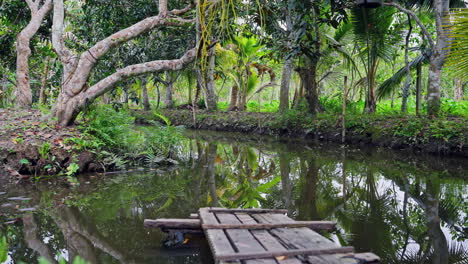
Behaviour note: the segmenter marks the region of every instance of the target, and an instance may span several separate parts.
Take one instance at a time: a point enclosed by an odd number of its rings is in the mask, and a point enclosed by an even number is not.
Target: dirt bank
[[[404,149],[419,152],[443,155],[452,155],[468,157],[468,147],[466,143],[468,136],[468,118],[447,118],[433,119],[411,116],[403,116],[362,115],[346,117],[346,143],[354,145],[371,145],[396,149]],[[337,142],[341,142],[341,120],[339,116],[327,115],[321,115],[314,120],[306,115],[293,112],[284,114],[268,113],[222,112],[211,113],[199,110],[194,115],[192,111],[186,110],[165,110],[161,112],[175,125],[182,125],[188,128],[274,135],[282,136],[314,138],[318,140]],[[136,110],[133,112],[137,122],[144,124],[151,120],[160,119],[151,112]]]
[[[63,128],[55,126],[55,122],[44,118],[43,114],[37,110],[0,109],[0,176],[10,175],[17,179],[25,180],[42,175],[53,175],[66,172],[72,164],[76,164],[74,173],[93,171],[100,168],[95,160],[95,154],[86,150],[76,148],[73,143],[74,140],[84,138],[75,127],[67,128]]]

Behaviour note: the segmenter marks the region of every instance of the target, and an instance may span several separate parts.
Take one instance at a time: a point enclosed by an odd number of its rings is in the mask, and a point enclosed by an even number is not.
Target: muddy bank
[[[347,117],[346,124],[346,143],[358,146],[370,145],[395,149],[403,149],[418,153],[428,153],[442,155],[451,155],[468,157],[468,147],[466,143],[468,136],[468,119],[464,118],[431,119],[406,116],[386,116],[370,115],[366,116]],[[174,126],[182,125],[188,128],[197,129],[250,133],[280,136],[313,138],[319,141],[341,142],[341,122],[339,116],[325,115],[313,120],[304,115],[295,113],[284,114],[268,113],[222,112],[211,113],[203,111],[196,111],[195,116],[191,110],[165,110],[161,113],[168,118]],[[159,118],[150,112],[136,110],[133,112],[137,123],[144,124],[151,120],[158,120]]]
[[[85,139],[75,127],[63,128],[55,126],[55,122],[46,118],[40,111],[34,110],[0,109],[0,176],[14,176],[12,177],[0,177],[14,179],[25,180],[42,175],[54,175],[67,172],[72,165],[73,173],[78,173],[101,170],[102,168],[96,160],[96,154],[85,149],[78,148],[74,142]]]

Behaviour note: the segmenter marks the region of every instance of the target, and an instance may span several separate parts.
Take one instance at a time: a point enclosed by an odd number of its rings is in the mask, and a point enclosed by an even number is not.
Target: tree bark
[[[170,72],[166,72],[166,95],[164,103],[165,108],[169,109],[173,109],[174,108],[173,95],[173,82],[172,76]]]
[[[50,61],[50,57],[47,57],[45,63],[43,75],[41,81],[41,85],[39,94],[39,98],[38,103],[40,104],[44,104],[46,100],[45,94],[45,90],[47,83],[48,76],[49,70]]]
[[[231,89],[230,100],[230,104],[228,108],[228,111],[233,111],[237,110],[237,105],[239,90],[238,86],[234,84]]]
[[[64,66],[62,85],[62,89],[53,111],[58,120],[58,124],[62,126],[71,125],[80,111],[88,104],[92,103],[95,99],[112,89],[117,83],[127,78],[153,72],[170,71],[180,70],[186,65],[194,60],[196,56],[196,49],[192,49],[186,52],[180,59],[168,60],[160,60],[131,65],[117,71],[88,88],[85,84],[88,80],[91,72],[94,68],[98,60],[107,53],[110,49],[119,45],[157,27],[166,26],[176,26],[194,22],[191,20],[184,19],[177,16],[192,10],[193,5],[190,5],[183,9],[177,10],[167,11],[166,0],[160,0],[160,12],[157,16],[149,17],[98,42],[92,47],[78,56],[65,47],[63,39],[64,17],[64,11],[63,0],[54,0],[54,12],[52,32],[52,43]]]
[[[40,9],[39,4],[40,0],[28,0],[27,3],[31,12],[31,19],[29,23],[17,36],[17,41],[16,45],[17,49],[16,74],[17,76],[16,99],[16,104],[18,107],[27,108],[31,107],[32,103],[32,94],[30,85],[29,66],[29,58],[31,54],[30,41],[39,29],[45,17],[52,9],[52,0],[46,0]]]
[[[432,52],[430,59],[428,83],[427,112],[428,116],[438,116],[441,102],[440,100],[441,78],[442,68],[448,52],[448,44],[449,38],[447,30],[443,26],[447,24],[445,17],[449,10],[449,1],[443,0],[434,0],[433,4],[434,8],[434,12],[437,34],[437,40]]]
[[[215,91],[214,73],[215,69],[215,55],[213,51],[211,55],[209,58],[209,69],[207,73],[206,79],[205,100],[205,104],[208,111],[216,111],[217,109],[217,99]]]
[[[150,111],[151,109],[149,99],[148,91],[147,86],[147,82],[143,82],[145,83],[142,83],[142,95],[143,107],[145,111]]]
[[[309,113],[315,116],[317,111],[319,102],[318,100],[318,96],[316,78],[316,72],[317,64],[312,62],[307,66],[309,67],[301,68],[297,69],[302,81],[302,86],[305,92],[305,97],[307,101],[309,109]]]
[[[289,109],[289,92],[290,84],[292,69],[292,60],[288,59],[284,62],[283,66],[283,70],[281,82],[280,93],[280,102],[279,109],[282,113],[283,112],[288,109]]]
[[[463,92],[463,84],[461,79],[457,78],[455,78],[454,81],[454,99],[455,101],[459,101],[463,100],[464,95]]]
[[[422,71],[422,66],[420,62],[417,66],[417,70],[416,89],[416,115],[420,115],[421,107],[421,91]]]
[[[409,43],[412,31],[412,27],[411,18],[409,14],[407,14],[408,24],[409,29],[407,33],[405,44],[405,62],[406,76],[406,80],[403,88],[402,99],[401,112],[406,114],[407,110],[407,102],[409,91],[409,90],[411,83],[411,72],[409,58]]]

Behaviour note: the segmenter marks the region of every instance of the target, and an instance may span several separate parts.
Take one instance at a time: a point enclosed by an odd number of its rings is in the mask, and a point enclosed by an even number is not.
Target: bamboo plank
[[[254,209],[242,209],[238,208],[234,209],[218,208],[209,208],[210,212],[219,213],[238,213],[236,212],[243,213],[248,213],[250,214],[255,213],[259,214],[260,213],[272,213],[285,214],[289,211],[286,209],[262,209],[258,208]]]
[[[311,255],[321,255],[343,253],[348,253],[353,252],[354,248],[352,247],[339,247],[336,246],[332,248],[312,249],[295,249],[272,251],[257,252],[253,253],[241,252],[230,254],[225,254],[216,256],[220,260],[228,261],[231,260],[245,260],[261,258],[277,257],[286,256]]]
[[[286,248],[278,241],[266,230],[252,230],[251,232],[254,237],[259,241],[266,250],[271,251],[286,250]],[[243,223],[250,224],[257,223],[256,220],[249,215],[245,213],[236,213],[237,218]],[[284,259],[280,258],[276,258],[279,264],[300,264],[303,262],[295,257],[290,257]]]
[[[316,245],[314,247],[320,248],[336,246],[336,244],[313,231],[307,228],[297,228],[293,229],[277,229],[270,231],[281,240],[282,244],[289,248],[297,248],[301,249],[310,247],[311,243]],[[326,264],[348,264],[371,263],[375,262],[360,262],[359,258],[354,258],[355,253],[349,253],[345,255],[341,254],[314,256],[308,256],[309,263]],[[281,221],[285,222],[294,220],[286,216],[279,214],[258,214],[252,216],[259,221],[270,222]],[[361,258],[363,261],[367,260]]]
[[[219,230],[205,229],[204,232],[207,239],[210,247],[214,256],[222,254],[229,254],[236,253],[230,242],[226,236],[223,230]],[[202,223],[217,224],[218,222],[214,214],[209,212],[207,208],[200,208],[199,211],[200,218]],[[241,262],[236,262],[239,263]]]
[[[215,256],[216,259],[221,261],[238,260],[234,258],[228,259],[223,259],[219,256],[228,256],[238,254],[243,254],[247,255],[252,254],[256,254],[259,252],[267,252],[263,247],[249,231],[245,229],[226,229],[225,231],[237,252],[233,254],[219,254]],[[237,217],[233,214],[229,213],[216,213],[216,215],[219,220],[221,224],[239,224],[241,223]],[[259,258],[251,259],[245,263],[248,264],[257,264],[261,263],[268,264],[276,264],[276,262],[273,258],[267,259]]]
[[[264,223],[242,224],[218,224],[214,225],[208,224],[202,226],[202,228],[207,229],[262,229],[285,228],[296,228],[305,227],[310,228],[314,230],[332,230],[336,227],[336,223],[328,221],[293,221],[295,222],[283,223],[280,222],[276,223]]]
[[[201,227],[200,220],[196,219],[175,219],[161,218],[155,220],[149,219],[145,219],[144,222],[144,226],[150,228],[164,228],[179,229],[177,228],[184,229],[201,229]]]

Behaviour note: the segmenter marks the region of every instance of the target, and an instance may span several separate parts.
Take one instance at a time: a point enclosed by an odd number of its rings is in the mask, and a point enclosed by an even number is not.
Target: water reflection
[[[57,262],[59,254],[70,260],[79,255],[92,263],[210,263],[211,256],[204,240],[199,237],[187,237],[187,243],[180,249],[167,249],[161,246],[165,236],[160,231],[144,229],[142,223],[145,218],[184,217],[204,206],[288,208],[290,216],[300,220],[337,220],[339,229],[329,237],[341,245],[353,245],[358,251],[372,251],[383,257],[385,263],[461,263],[468,260],[467,202],[466,161],[453,158],[417,157],[398,152],[370,150],[345,149],[332,145],[317,145],[310,142],[298,141],[281,142],[267,137],[246,138],[235,134],[199,132],[187,133],[188,139],[181,143],[175,156],[181,161],[178,167],[162,170],[109,175],[96,177],[87,176],[80,179],[80,186],[72,190],[44,184],[33,190],[29,187],[0,187],[0,191],[8,191],[0,197],[0,204],[13,203],[5,199],[14,196],[32,197],[31,201],[15,201],[11,207],[0,207],[0,222],[7,222],[12,219],[21,218],[14,224],[1,226],[1,232],[9,238],[9,262],[35,263],[40,255],[51,263]],[[37,211],[23,214],[16,209],[37,206]]]

